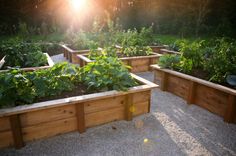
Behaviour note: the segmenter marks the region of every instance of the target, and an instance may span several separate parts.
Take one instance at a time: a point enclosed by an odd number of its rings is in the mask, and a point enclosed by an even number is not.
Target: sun
[[[88,0],[70,0],[71,5],[75,10],[79,10],[84,9],[87,4],[86,5],[87,1]]]

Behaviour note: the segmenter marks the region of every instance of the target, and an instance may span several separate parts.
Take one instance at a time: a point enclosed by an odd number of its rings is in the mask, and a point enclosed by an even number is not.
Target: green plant
[[[90,63],[83,68],[83,75],[82,77],[85,84],[90,88],[87,89],[92,90],[102,91],[111,90],[121,90],[125,91],[126,90],[130,87],[137,85],[135,81],[131,76],[128,71],[128,70],[124,64],[116,57],[108,57],[105,55],[101,55],[96,58],[95,62]]]
[[[47,59],[46,55],[43,54],[39,45],[26,43],[18,39],[11,39],[11,40],[4,42],[1,43],[0,47],[0,51],[6,56],[5,59],[6,63],[4,64],[5,66],[16,67],[35,67],[45,65],[47,64]]]
[[[75,84],[81,82],[80,72],[79,68],[75,66],[70,65],[66,63],[58,64],[51,68],[46,70],[39,70],[32,72],[24,72],[18,69],[13,69],[8,72],[4,73],[0,73],[0,84],[1,82],[0,91],[0,107],[9,106],[15,106],[24,104],[28,104],[32,103],[38,98],[46,97],[60,94],[64,91],[70,91],[74,88]]]
[[[178,67],[179,62],[180,64],[180,57],[179,55],[175,55],[167,54],[165,55],[164,55],[160,57],[158,63],[160,67],[164,68],[177,69]]]
[[[122,54],[129,57],[136,56],[146,56],[151,55],[152,51],[152,49],[150,47],[146,46],[128,46],[130,47],[123,48],[121,52]]]
[[[236,42],[232,40],[224,38],[223,38],[213,41],[213,43],[208,43],[210,44],[216,45],[212,47],[207,49],[207,52],[205,56],[204,67],[205,70],[208,71],[209,75],[209,80],[212,81],[216,82],[221,83],[225,82],[226,76],[232,74],[236,74],[236,48],[235,46]]]

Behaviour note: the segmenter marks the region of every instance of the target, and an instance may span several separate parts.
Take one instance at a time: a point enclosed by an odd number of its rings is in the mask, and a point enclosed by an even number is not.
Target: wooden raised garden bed
[[[153,68],[155,76],[154,75],[154,80],[157,84],[159,81],[161,90],[170,92],[185,99],[188,104],[195,104],[210,111],[211,112],[223,117],[225,122],[236,123],[236,90],[217,84],[204,80],[175,71],[167,69],[162,69],[157,65],[150,66]]]
[[[130,72],[136,73],[139,72],[143,72],[150,71],[150,65],[155,64],[158,62],[159,58],[161,55],[156,53],[152,53],[152,54],[148,56],[144,56],[126,57],[120,58],[124,64],[131,66]],[[91,60],[86,56],[89,56],[85,54],[83,55],[77,55],[78,62],[80,62],[80,66],[82,67],[91,62],[93,61]]]
[[[152,50],[153,52],[161,54],[159,53],[161,53],[161,49],[164,49],[168,47],[164,45],[162,46],[149,46]]]
[[[69,60],[69,62],[76,64],[79,64],[78,60],[79,61],[76,56],[76,55],[81,54],[87,54],[91,51],[87,49],[88,50],[74,50],[69,47],[66,45],[61,45],[61,46],[63,49],[63,54],[65,58]],[[100,50],[101,50],[101,48],[97,48]]]
[[[49,65],[37,67],[33,67],[19,68],[22,70],[26,71],[30,71],[42,69],[46,69],[51,67],[55,64],[54,63],[51,58],[47,53],[43,53],[47,56],[47,60],[48,64]],[[0,68],[0,72],[5,72],[9,70],[1,70]],[[4,62],[4,60],[1,60],[1,62]]]
[[[150,112],[150,107],[151,89],[159,86],[133,74],[131,75],[142,85],[130,88],[127,92],[111,91],[80,96],[54,100],[27,105],[4,109],[0,109],[0,148],[12,146],[19,148],[23,147],[26,142],[36,140],[74,131],[78,131],[81,133],[85,132],[87,128],[103,124],[114,121],[123,120],[129,121],[136,116]]]

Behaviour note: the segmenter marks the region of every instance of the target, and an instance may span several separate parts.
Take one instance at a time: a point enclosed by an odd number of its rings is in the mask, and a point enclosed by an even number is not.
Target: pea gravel
[[[221,156],[236,155],[236,125],[224,123],[221,117],[215,115],[195,105],[188,106],[184,100],[168,92],[163,92],[158,89],[152,91],[151,109],[151,113],[137,117],[132,122],[123,121],[119,121],[88,129],[85,133],[81,134],[75,132],[29,143],[23,148],[19,150],[9,149],[0,150],[0,155],[3,156],[59,156],[150,156],[171,156],[175,155],[179,156],[190,155],[217,155]],[[140,73],[139,75],[152,81],[153,79],[153,73],[148,72],[146,73]]]

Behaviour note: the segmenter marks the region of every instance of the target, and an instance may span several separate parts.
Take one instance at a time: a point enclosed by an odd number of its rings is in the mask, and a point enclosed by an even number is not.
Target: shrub
[[[102,91],[111,90],[121,90],[125,91],[126,90],[130,87],[134,86],[137,84],[133,78],[131,76],[128,71],[128,70],[120,60],[116,57],[108,57],[104,55],[100,55],[102,56],[97,57],[95,61],[95,62],[90,63],[83,68],[83,74],[82,78],[85,84],[90,88],[87,89],[92,90]]]
[[[159,63],[160,67],[165,68],[173,69],[177,69],[179,67],[177,66],[180,62],[180,57],[179,55],[175,55],[168,54],[161,56],[159,59],[158,65]]]

